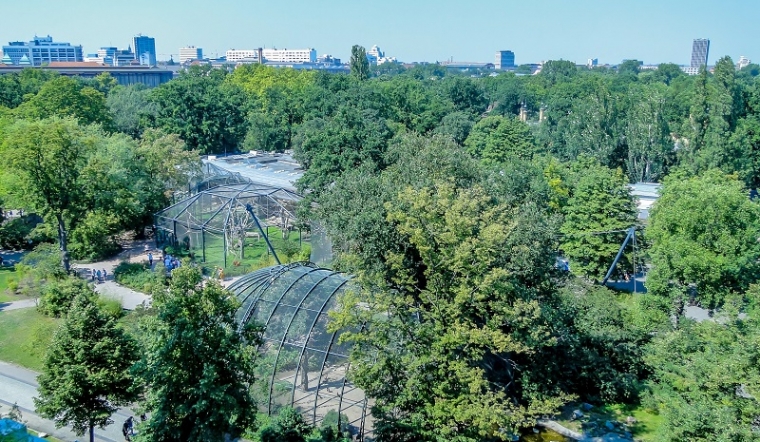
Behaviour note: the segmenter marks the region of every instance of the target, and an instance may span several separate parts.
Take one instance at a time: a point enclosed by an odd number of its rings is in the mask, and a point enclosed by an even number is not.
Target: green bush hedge
[[[122,262],[113,271],[115,281],[134,290],[144,293],[151,294],[160,289],[166,287],[166,274],[164,266],[158,262],[155,266],[155,270],[151,270],[146,263],[136,263]]]

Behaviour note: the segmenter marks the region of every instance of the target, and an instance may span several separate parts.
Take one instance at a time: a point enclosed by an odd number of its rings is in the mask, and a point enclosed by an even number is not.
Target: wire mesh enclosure
[[[339,343],[340,332],[327,332],[328,312],[335,307],[337,298],[343,291],[353,289],[349,277],[338,272],[308,264],[296,263],[265,268],[246,275],[228,287],[242,303],[237,319],[241,325],[253,321],[266,326],[257,369],[257,384],[254,390],[263,412],[275,415],[282,407],[292,406],[300,410],[307,421],[319,426],[328,413],[339,416],[338,424],[342,429],[347,427],[362,440],[372,439],[371,421],[368,417],[368,402],[363,392],[345,377],[349,366],[349,345]]]
[[[285,255],[298,253],[305,239],[296,224],[296,206],[301,197],[295,193],[285,189],[252,183],[238,183],[240,184],[220,185],[197,193],[157,213],[154,218],[157,246],[162,247],[170,244],[193,258],[214,267],[227,268],[233,266],[245,269],[262,261],[271,253],[266,243],[268,238],[276,250],[282,250]],[[246,209],[250,205],[257,219]]]

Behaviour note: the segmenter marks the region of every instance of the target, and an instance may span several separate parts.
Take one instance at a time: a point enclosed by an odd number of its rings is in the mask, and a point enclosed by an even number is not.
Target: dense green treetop
[[[171,285],[167,292],[154,295],[153,304],[157,316],[147,318],[144,327],[144,352],[134,370],[147,387],[144,405],[150,417],[139,436],[142,441],[211,441],[224,440],[227,436],[235,438],[253,426],[256,412],[251,390],[254,380],[254,358],[256,347],[260,342],[258,326],[251,323],[239,331],[235,315],[240,303],[217,283],[203,281],[200,269],[192,266],[183,266],[173,271]]]
[[[514,118],[509,118],[498,116],[489,116],[475,124],[464,143],[465,147],[470,154],[488,163],[505,163],[514,158],[531,159],[536,150],[535,144],[529,127],[524,123]]]
[[[227,151],[231,152],[236,150],[245,133],[244,107],[240,90],[236,85],[224,81],[225,74],[218,70],[206,69],[192,69],[179,78],[152,90],[149,98],[158,108],[150,124],[171,133],[175,133],[187,144],[188,148],[205,153],[219,153]]]
[[[612,170],[603,166],[592,160],[581,158],[572,167],[569,189],[569,198],[564,209],[564,222],[561,228],[562,235],[561,249],[570,260],[571,272],[595,281],[602,281],[630,228],[637,224],[637,212],[635,202],[622,169]],[[618,265],[619,271],[633,271],[630,254],[626,254]]]
[[[38,93],[20,105],[16,110],[18,114],[26,118],[43,119],[55,116],[62,117],[74,117],[83,125],[97,123],[108,129],[112,126],[111,115],[106,105],[105,96],[100,92],[90,87],[83,87],[75,80],[68,77],[61,76],[52,79],[43,84]]]
[[[651,393],[644,401],[659,412],[663,419],[663,423],[654,436],[659,440],[670,442],[683,441],[750,441],[757,440],[757,429],[760,406],[756,398],[760,391],[760,373],[757,362],[759,356],[757,343],[760,338],[757,311],[752,311],[742,319],[737,318],[737,310],[735,306],[726,312],[720,321],[683,321],[679,330],[659,334],[649,347],[644,360],[653,373],[649,382]],[[757,286],[745,295],[757,301]]]
[[[750,200],[748,192],[736,177],[726,175],[716,170],[711,170],[699,176],[690,177],[682,173],[669,176],[652,210],[646,235],[651,244],[650,253],[652,268],[648,275],[647,286],[649,291],[660,296],[670,296],[681,303],[693,286],[697,298],[708,308],[721,306],[728,295],[742,293],[760,278],[760,264],[757,259],[760,254],[760,207],[757,202]]]
[[[95,294],[80,294],[74,300],[62,324],[55,334],[46,355],[43,373],[38,377],[39,387],[39,398],[35,398],[35,411],[43,417],[54,420],[57,427],[71,425],[76,433],[81,435],[89,431],[89,441],[94,442],[94,427],[102,428],[113,422],[110,418],[120,407],[128,405],[138,397],[130,369],[137,358],[137,343],[116,324],[115,319],[101,310],[95,300]]]

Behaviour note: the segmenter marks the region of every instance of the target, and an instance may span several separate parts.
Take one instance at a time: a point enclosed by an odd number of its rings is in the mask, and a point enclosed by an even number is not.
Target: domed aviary
[[[350,278],[341,273],[307,264],[298,263],[264,268],[244,276],[228,287],[243,304],[237,314],[240,325],[253,320],[266,327],[257,370],[257,384],[254,390],[263,412],[275,415],[283,406],[292,406],[300,410],[308,422],[318,426],[329,412],[337,412],[343,427],[348,422],[353,433],[363,439],[371,434],[368,403],[363,392],[345,378],[349,365],[349,346],[337,342],[340,334],[327,332],[328,312],[336,306],[337,297],[344,291],[352,288]]]
[[[171,246],[189,254],[197,261],[202,262],[208,267],[222,267],[228,275],[234,270],[250,268],[269,258],[271,247],[278,252],[287,250],[298,252],[310,237],[299,230],[295,214],[300,196],[286,189],[250,183],[240,183],[217,186],[197,193],[157,213],[153,219],[158,247]]]

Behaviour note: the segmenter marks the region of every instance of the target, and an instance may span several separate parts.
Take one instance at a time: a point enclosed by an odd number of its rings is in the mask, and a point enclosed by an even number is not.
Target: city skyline
[[[348,61],[352,44],[360,44],[367,48],[377,44],[389,55],[405,62],[422,61],[450,61],[492,62],[496,50],[514,50],[516,65],[560,58],[583,64],[590,58],[599,59],[599,64],[617,64],[626,59],[638,59],[649,65],[668,62],[689,66],[693,39],[710,38],[710,64],[727,54],[736,62],[741,55],[756,61],[760,56],[752,35],[753,23],[760,7],[748,0],[738,0],[724,5],[714,0],[658,2],[653,0],[622,2],[548,0],[537,2],[504,2],[485,0],[476,6],[460,2],[436,2],[420,0],[412,4],[398,0],[356,2],[336,0],[320,5],[298,0],[284,0],[275,5],[262,2],[243,4],[229,0],[218,0],[212,6],[198,0],[154,2],[134,0],[128,10],[111,4],[86,0],[71,4],[42,0],[34,20],[9,20],[0,31],[0,42],[27,41],[38,35],[52,35],[55,40],[83,46],[86,54],[105,46],[127,47],[139,33],[155,38],[158,59],[178,58],[179,48],[192,45],[203,48],[206,56],[222,56],[228,49],[283,48],[316,48],[319,54],[329,54]],[[2,6],[10,16],[24,16],[24,7],[17,2]]]

